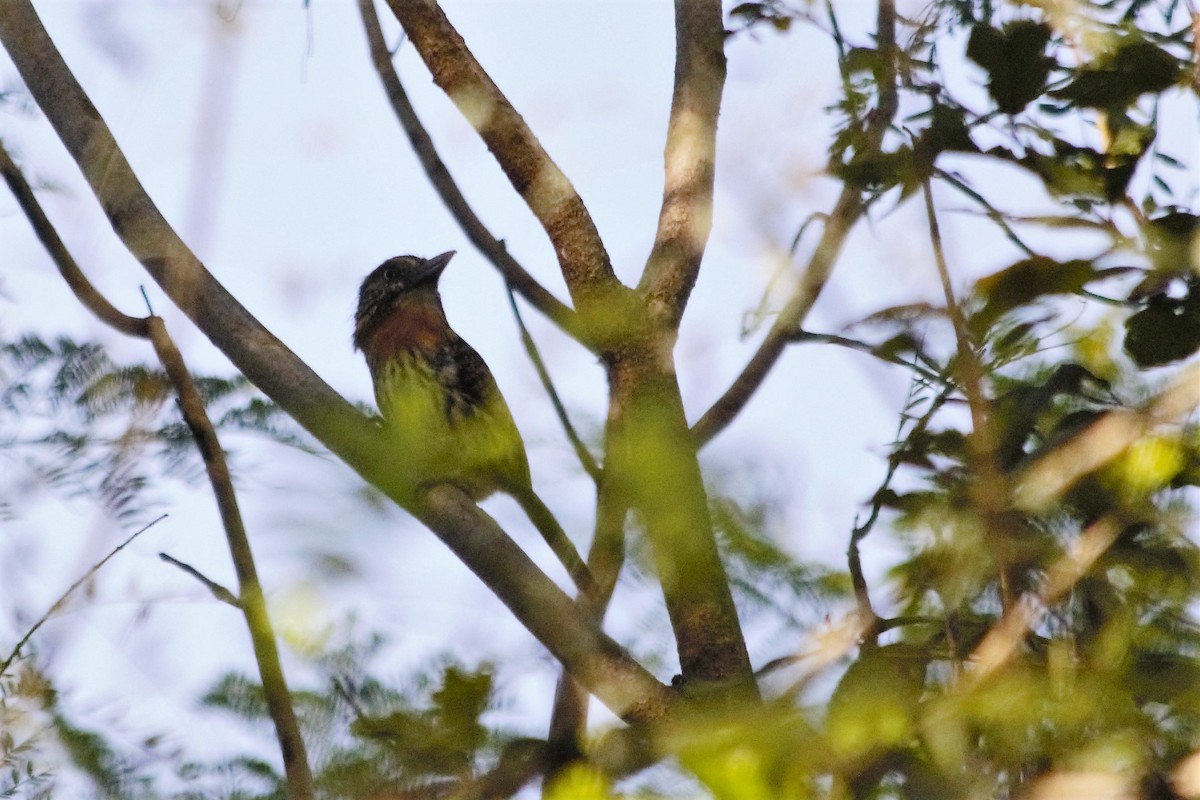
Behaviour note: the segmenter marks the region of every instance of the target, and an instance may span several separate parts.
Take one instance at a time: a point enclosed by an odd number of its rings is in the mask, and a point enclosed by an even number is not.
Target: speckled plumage
[[[454,253],[450,252],[428,259],[405,255],[386,261],[367,276],[361,287],[355,319],[354,346],[364,353],[371,373],[384,431],[400,455],[396,464],[413,491],[434,484],[455,484],[476,501],[501,490],[517,500],[583,593],[594,595],[597,590],[593,577],[551,512],[534,492],[524,445],[511,414],[488,367],[478,353],[449,327],[437,289],[438,278]]]
[[[437,290],[437,280],[453,252],[429,260],[407,255],[391,259],[372,272],[362,284],[355,324],[354,344],[364,353],[373,378],[376,398],[387,433],[406,456],[400,460],[415,486],[433,483],[453,483],[478,500],[500,490],[512,493],[532,489],[523,442],[509,410],[483,358],[448,326]]]

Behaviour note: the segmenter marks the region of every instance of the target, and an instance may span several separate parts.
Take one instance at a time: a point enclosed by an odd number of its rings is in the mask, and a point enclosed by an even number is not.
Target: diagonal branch
[[[511,286],[507,290],[510,306],[516,320],[523,345],[530,360],[534,367],[567,437],[583,469],[598,484],[601,474],[601,469],[576,430],[557,391],[547,368],[528,329],[525,324]]]
[[[386,0],[436,82],[477,131],[512,184],[543,227],[551,241],[574,305],[586,318],[597,319],[604,312],[606,301],[620,287],[595,224],[571,182],[542,147],[526,123],[484,70],[434,0]]]
[[[341,459],[428,526],[505,604],[524,626],[612,711],[627,721],[655,719],[666,713],[672,694],[612,639],[604,635],[492,520],[460,491],[440,486],[414,498],[394,467],[396,456],[378,434],[376,426],[332,389],[229,294],[179,238],[139,182],[101,116],[77,82],[42,25],[29,0],[4,0],[4,13],[0,15],[0,39],[32,94],[81,170],[118,235],[177,306],[215,343],[244,375]]]
[[[722,396],[710,407],[691,428],[698,446],[702,446],[723,430],[746,405],[762,383],[798,330],[819,296],[831,274],[848,233],[864,211],[859,190],[851,186],[845,186],[833,210],[825,220],[823,233],[811,257],[798,287],[781,312],[753,356]]]
[[[313,781],[306,750],[279,657],[279,654],[227,462],[197,387],[160,317],[152,316],[139,320],[121,313],[92,285],[61,241],[20,171],[0,144],[0,168],[54,262],[76,296],[103,321],[123,332],[150,340],[178,396],[180,408],[203,459],[218,506],[239,585],[240,597],[233,601],[245,617],[261,679],[263,690],[282,754],[289,796],[298,800],[314,797]],[[221,589],[194,570],[175,562],[206,582],[217,597],[228,602],[216,589]]]
[[[0,141],[0,172],[40,241],[71,290],[86,308],[102,321],[118,331],[127,335],[145,338],[148,334],[145,319],[126,315],[115,307],[91,284],[68,251],[37,199],[32,189],[4,146]]]
[[[860,187],[846,183],[833,209],[826,219],[822,235],[809,261],[800,284],[779,315],[756,352],[727,390],[702,416],[692,428],[698,446],[705,444],[730,423],[754,395],[813,306],[831,275],[847,235],[867,208]],[[877,0],[877,44],[881,57],[878,106],[869,115],[863,138],[863,152],[880,151],[886,133],[898,109],[896,24],[897,20],[894,0]]]
[[[717,122],[726,72],[721,4],[718,0],[675,0],[676,58],[673,95],[666,142],[664,195],[654,244],[638,288],[646,297],[652,317],[673,329],[678,326],[696,278],[712,224]]]
[[[182,414],[200,452],[213,490],[239,585],[239,606],[245,618],[259,670],[266,704],[275,728],[283,759],[289,796],[297,800],[314,797],[313,777],[292,699],[281,664],[278,648],[227,462],[201,396],[180,352],[169,335],[161,317],[147,317],[149,338],[176,391]]]
[[[114,557],[143,533],[167,517],[164,513],[133,533],[105,555],[101,560],[90,567],[84,574],[62,593],[50,607],[27,631],[14,646],[9,656],[0,663],[0,675],[4,675],[20,655],[21,651],[33,636],[63,605],[73,592],[94,575]]]
[[[1154,428],[1186,417],[1200,407],[1200,362],[1194,361],[1175,375],[1168,386],[1139,408],[1112,410],[1102,415],[1065,442],[1057,445],[1039,457],[1019,474],[1014,482],[1012,503],[1020,510],[1032,512],[1044,511],[1083,477],[1110,462]]]
[[[432,185],[453,217],[469,240],[502,274],[507,284],[563,329],[582,340],[575,313],[541,285],[507,250],[503,242],[496,239],[475,213],[437,152],[432,139],[413,107],[396,71],[380,25],[373,0],[357,0],[373,64],[396,116]]]

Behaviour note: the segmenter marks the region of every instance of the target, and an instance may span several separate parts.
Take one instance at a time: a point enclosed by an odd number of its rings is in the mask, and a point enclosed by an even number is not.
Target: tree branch
[[[1042,589],[1035,594],[1028,593],[1008,608],[998,623],[991,628],[976,647],[969,660],[972,667],[968,675],[969,685],[975,686],[1009,662],[1016,653],[1021,642],[1049,607],[1059,602],[1109,548],[1121,532],[1122,527],[1111,515],[1100,518],[1084,529],[1063,555],[1048,568]]]
[[[0,15],[0,39],[31,92],[80,168],[120,238],[169,296],[259,389],[347,464],[422,521],[478,575],[536,638],[617,715],[629,721],[657,718],[666,712],[672,693],[596,627],[494,522],[459,491],[441,486],[415,499],[394,468],[396,456],[378,434],[377,427],[334,391],[263,326],[217,282],[171,228],[135,176],[100,115],[76,81],[27,0],[4,0],[4,13]]]
[[[67,249],[39,203],[32,189],[0,140],[0,172],[40,241],[48,252],[52,261],[74,294],[87,309],[103,322],[124,334],[144,338],[149,337],[145,318],[129,316],[120,311],[98,292],[86,277]]]
[[[645,295],[652,318],[671,328],[677,328],[696,280],[712,223],[717,123],[726,71],[726,61],[723,49],[724,31],[720,0],[675,0],[676,56],[673,97],[667,132],[664,190],[656,238],[638,288]]]
[[[930,179],[926,178],[922,187],[932,249],[956,343],[957,367],[972,420],[972,433],[967,439],[968,464],[971,473],[969,491],[987,532],[985,539],[995,561],[1002,608],[1007,611],[1015,599],[1009,569],[1009,549],[1013,534],[1007,513],[1010,493],[1007,476],[1003,473],[996,456],[996,436],[991,404],[984,387],[985,371],[971,338],[966,317],[955,296],[938,223]]]
[[[484,70],[434,0],[386,0],[431,73],[434,80],[477,131],[516,190],[544,228],[552,244],[575,307],[589,320],[601,320],[607,300],[620,287],[596,227],[574,187],[542,147],[526,123]]]
[[[518,326],[522,343],[530,360],[534,367],[567,437],[584,471],[596,482],[600,480],[601,469],[577,432],[555,387],[549,372],[525,323],[519,309],[511,284],[507,290],[510,306]]]
[[[0,169],[66,282],[86,308],[119,331],[150,340],[178,396],[180,409],[201,453],[217,503],[239,585],[240,596],[234,604],[243,612],[250,634],[270,716],[274,724],[283,759],[289,796],[298,800],[314,797],[313,781],[307,755],[283,671],[260,584],[226,460],[200,394],[160,317],[152,316],[139,320],[120,313],[89,281],[61,241],[23,177],[0,144]],[[227,591],[200,575],[197,571],[170,559],[206,583],[218,598],[227,600],[218,590]]]
[[[10,654],[0,665],[0,675],[4,675],[12,664],[18,657],[23,648],[33,636],[53,615],[65,602],[75,590],[100,570],[105,564],[126,547],[136,538],[168,516],[163,514],[136,531],[114,548],[98,562],[93,565],[77,580],[68,587],[50,607],[30,628],[14,646]]]
[[[160,317],[147,317],[149,337],[178,395],[179,406],[203,459],[218,508],[239,585],[239,606],[246,620],[269,714],[274,724],[283,759],[289,798],[300,800],[315,797],[311,768],[280,659],[277,645],[227,462],[216,433],[206,412],[203,400],[179,352]]]
[[[784,307],[756,352],[727,390],[702,416],[692,428],[698,446],[703,446],[730,423],[754,395],[815,303],[831,274],[847,235],[866,209],[860,188],[847,183],[825,222],[823,233],[809,261],[797,290]],[[879,104],[869,115],[864,136],[864,152],[879,151],[887,131],[898,109],[896,82],[897,57],[896,36],[896,13],[894,0],[879,0],[877,10],[877,42],[882,64],[879,77]]]
[[[822,235],[809,261],[797,290],[786,304],[753,356],[722,396],[710,407],[691,428],[698,446],[703,446],[726,427],[745,406],[761,385],[817,300],[836,263],[846,236],[862,214],[864,209],[859,188],[845,186],[834,208],[826,218]]]
[[[599,588],[595,594],[580,597],[589,616],[601,627],[625,558],[625,524],[630,504],[610,471],[600,472],[597,482],[597,508],[594,534],[586,563]],[[548,734],[551,758],[549,779],[558,769],[576,758],[581,753],[587,724],[589,692],[564,669],[556,688]]]
[[[468,239],[502,274],[507,284],[518,292],[536,308],[577,339],[584,342],[575,313],[547,290],[508,252],[503,242],[496,239],[475,213],[437,152],[432,139],[413,107],[395,69],[389,49],[385,41],[373,0],[357,0],[373,64],[392,108],[430,182]]]

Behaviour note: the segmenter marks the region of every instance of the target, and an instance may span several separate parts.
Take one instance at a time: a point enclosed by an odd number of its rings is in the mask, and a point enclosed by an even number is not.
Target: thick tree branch
[[[815,303],[831,274],[848,233],[865,211],[866,205],[860,187],[847,183],[825,222],[823,233],[811,257],[798,287],[781,312],[756,352],[727,390],[702,416],[691,429],[699,446],[705,444],[730,423],[754,395]],[[897,75],[896,14],[894,0],[879,0],[877,8],[877,42],[882,64],[878,77],[879,89],[878,105],[869,115],[863,137],[863,152],[868,153],[880,150],[886,133],[898,109]]]
[[[544,228],[552,244],[575,307],[589,320],[600,322],[609,297],[621,287],[594,223],[573,185],[542,147],[526,123],[484,70],[434,0],[386,0],[431,73],[434,80],[477,131],[512,184]]]
[[[507,284],[563,329],[582,341],[577,318],[573,311],[550,293],[508,252],[503,242],[496,239],[475,213],[437,152],[432,139],[413,107],[394,67],[391,53],[385,41],[373,0],[357,0],[367,39],[372,62],[394,112],[430,182],[468,239],[502,274]]]
[[[687,427],[679,385],[671,363],[662,357],[668,332],[623,351],[609,372],[611,398],[606,443],[606,468],[639,517],[651,544],[655,566],[676,640],[683,684],[715,700],[711,687],[721,685],[720,702],[731,705],[758,702],[759,696],[726,573],[719,554],[694,440]]]
[[[247,311],[209,273],[168,224],[136,178],[108,128],[67,67],[28,0],[6,0],[0,19],[0,39],[29,89],[82,171],[119,237],[175,303],[252,382],[341,459],[424,522],[488,585],[534,636],[615,713],[629,721],[652,719],[664,714],[672,693],[601,632],[492,520],[459,491],[442,486],[413,498],[394,468],[395,458],[373,423],[327,385]]]
[[[718,0],[675,0],[676,58],[673,95],[666,142],[664,193],[655,241],[638,289],[646,296],[652,318],[672,328],[677,328],[696,280],[712,223],[717,123],[726,71],[721,4]]]

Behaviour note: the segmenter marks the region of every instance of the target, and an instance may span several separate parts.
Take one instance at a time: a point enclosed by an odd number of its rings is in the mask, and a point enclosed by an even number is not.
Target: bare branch
[[[1114,542],[1122,528],[1113,517],[1106,516],[1089,525],[1062,556],[1051,565],[1047,572],[1043,588],[1035,595],[1025,595],[1008,609],[998,623],[989,630],[969,658],[972,668],[968,675],[971,682],[976,684],[1002,667],[1015,655],[1021,642],[1049,607],[1060,601]]]
[[[266,699],[282,753],[289,796],[303,800],[314,796],[312,775],[275,642],[228,467],[200,395],[160,317],[131,318],[118,311],[95,289],[66,249],[18,169],[0,145],[0,168],[30,221],[69,286],[83,304],[104,322],[125,333],[150,339],[178,396],[181,411],[202,455],[218,505],[240,586],[240,598],[234,598],[230,592],[181,562],[162,556],[204,582],[216,597],[242,610],[249,629]]]
[[[590,617],[601,627],[625,558],[625,522],[629,509],[629,501],[610,472],[602,472],[597,483],[597,509],[594,534],[588,556],[588,566],[598,585],[599,591],[581,598]],[[587,726],[588,691],[565,670],[557,684],[547,739],[550,745],[551,773],[575,758],[581,750]]]
[[[19,655],[22,649],[39,629],[58,611],[73,592],[102,568],[105,564],[126,547],[136,538],[168,516],[164,514],[150,522],[129,536],[106,555],[98,562],[93,565],[61,595],[50,607],[31,627],[16,644],[7,658],[0,665],[0,675],[4,674]]]
[[[756,352],[727,390],[691,428],[698,446],[702,446],[728,425],[749,401],[779,358],[791,337],[803,322],[829,279],[848,233],[866,209],[859,187],[846,184],[833,209],[826,219],[823,232],[793,296],[784,307]],[[878,151],[898,107],[896,80],[897,51],[896,42],[896,14],[894,0],[879,0],[877,15],[877,43],[881,56],[880,97],[878,106],[871,112],[864,135],[864,151]]]
[[[214,598],[237,609],[242,610],[242,605],[237,596],[224,586],[210,579],[195,568],[165,553],[159,552],[159,559],[165,562],[171,564],[195,579],[207,588]]]
[[[990,402],[984,387],[985,371],[971,338],[966,317],[955,296],[938,223],[930,179],[926,178],[923,184],[923,195],[933,253],[956,343],[957,368],[972,419],[972,433],[967,439],[968,463],[971,473],[969,491],[987,532],[985,538],[995,562],[1002,608],[1008,611],[1014,599],[1009,567],[1009,544],[1012,539],[1008,512],[1009,490],[1008,478],[1000,467],[996,453],[997,439]]]
[[[475,213],[437,152],[432,139],[413,107],[395,69],[390,51],[384,38],[373,0],[357,0],[373,64],[396,116],[432,185],[453,217],[469,240],[500,272],[509,286],[518,292],[536,308],[578,339],[584,342],[575,313],[545,289],[507,250],[503,242],[496,239]]]
[[[549,236],[576,309],[590,319],[597,319],[610,295],[620,287],[596,227],[573,185],[542,147],[526,123],[484,70],[434,0],[386,0],[431,73],[434,80],[477,131],[516,190],[524,200]]]
[[[673,95],[666,142],[664,195],[654,244],[638,288],[646,296],[651,316],[671,328],[677,327],[696,281],[712,223],[717,123],[726,71],[721,3],[717,0],[675,0],[676,58]]]
[[[394,467],[396,457],[373,424],[326,384],[247,311],[210,274],[167,223],[130,168],[103,119],[70,72],[28,0],[6,0],[0,19],[0,39],[32,94],[74,158],[121,239],[170,297],[252,382],[341,459],[428,526],[488,585],[531,633],[616,714],[629,721],[655,718],[665,713],[672,693],[596,627],[493,521],[460,492],[443,486],[415,498]]]
[[[128,316],[113,306],[103,295],[98,292],[86,277],[67,249],[39,203],[34,192],[0,141],[0,172],[35,232],[69,287],[84,306],[103,322],[125,334],[144,338],[148,336],[145,319],[138,317]]]
[[[284,763],[285,777],[289,797],[301,800],[315,797],[312,773],[290,693],[280,660],[278,649],[228,465],[216,433],[206,412],[203,400],[179,352],[160,317],[152,316],[147,319],[151,342],[177,393],[180,410],[201,454],[217,504],[230,553],[239,583],[238,603],[247,623],[269,713],[274,725]]]
[[[825,220],[823,233],[811,257],[796,291],[786,304],[753,356],[722,396],[710,407],[691,428],[699,447],[704,445],[725,428],[745,406],[763,382],[817,300],[836,263],[846,236],[864,211],[858,188],[847,186],[843,190],[834,208]]]

